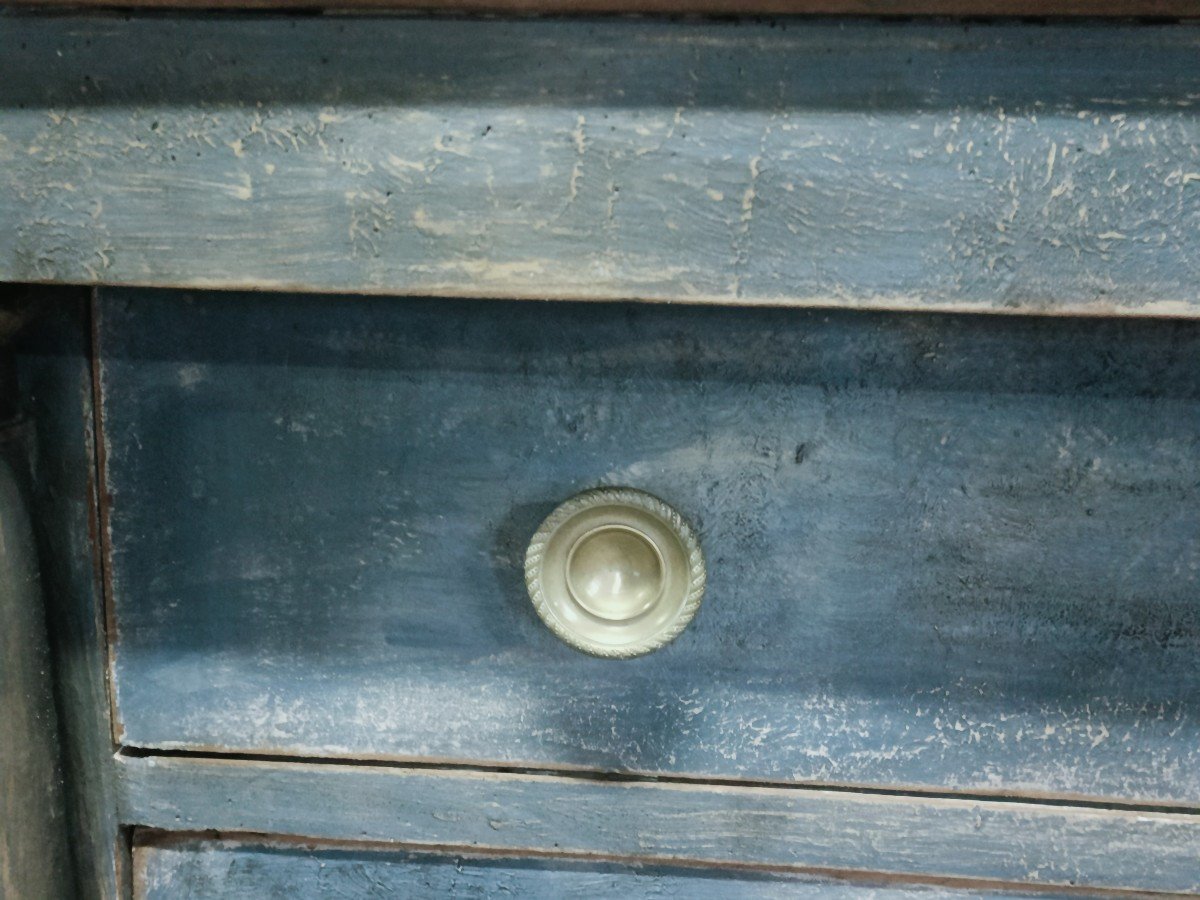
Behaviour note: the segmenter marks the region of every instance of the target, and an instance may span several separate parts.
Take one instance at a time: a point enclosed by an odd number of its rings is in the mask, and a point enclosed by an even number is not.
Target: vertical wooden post
[[[0,439],[0,724],[0,896],[10,900],[35,900],[73,896],[73,879],[67,847],[66,824],[47,631],[32,530],[16,474],[6,452],[14,442]]]

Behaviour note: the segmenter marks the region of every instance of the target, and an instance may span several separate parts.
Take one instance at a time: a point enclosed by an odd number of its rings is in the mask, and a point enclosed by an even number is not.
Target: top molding
[[[7,15],[0,32],[0,281],[543,299],[614,300],[932,311],[1200,317],[1200,29],[1187,25],[888,23],[824,19],[780,22],[252,16]]]

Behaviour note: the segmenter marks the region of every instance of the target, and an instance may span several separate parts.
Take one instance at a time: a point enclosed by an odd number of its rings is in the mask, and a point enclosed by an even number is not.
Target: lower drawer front
[[[1200,797],[1200,365],[1200,324],[662,307],[100,291],[97,318],[119,727],[127,746],[599,768],[715,777],[1048,792],[1194,804]],[[541,520],[565,497],[595,485],[628,485],[661,496],[693,522],[708,560],[708,590],[697,617],[673,644],[640,659],[591,659],[559,641],[536,617],[522,580],[525,546]]]
[[[947,883],[1004,883],[1049,889],[1086,888],[1198,893],[1200,886],[1195,854],[1200,843],[1200,817],[1184,812],[1118,810],[1061,803],[1015,802],[962,797],[913,797],[880,792],[669,782],[656,779],[502,772],[456,767],[231,759],[226,757],[120,755],[116,770],[122,823],[158,831],[231,835],[288,835],[308,841],[442,848],[510,856],[547,854],[671,865],[689,864],[717,869],[739,867],[798,873],[891,873],[901,879]]]
[[[204,898],[260,900],[264,898],[387,897],[423,898],[504,896],[591,900],[676,897],[688,900],[794,897],[846,898],[871,897],[894,900],[948,897],[1036,896],[981,890],[843,883],[809,876],[549,859],[444,856],[393,851],[302,846],[296,844],[244,843],[173,837],[142,844],[134,850],[134,900],[186,900]]]

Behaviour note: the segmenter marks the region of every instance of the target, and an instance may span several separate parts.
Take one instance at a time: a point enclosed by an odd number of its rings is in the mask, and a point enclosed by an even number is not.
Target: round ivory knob
[[[538,615],[559,638],[579,650],[602,657],[627,658],[649,653],[674,639],[695,616],[706,586],[705,560],[693,530],[675,510],[651,494],[628,488],[601,488],[580,493],[564,502],[549,515],[532,538],[526,554],[526,584]]]

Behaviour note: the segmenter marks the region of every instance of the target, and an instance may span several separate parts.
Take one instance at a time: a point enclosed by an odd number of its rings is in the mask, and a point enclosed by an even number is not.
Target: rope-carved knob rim
[[[631,488],[600,488],[579,493],[558,506],[543,522],[531,540],[526,555],[526,584],[536,612],[550,630],[566,643],[586,653],[607,658],[629,658],[652,652],[673,641],[694,618],[704,594],[706,579],[705,560],[694,530],[676,510],[652,494]]]

